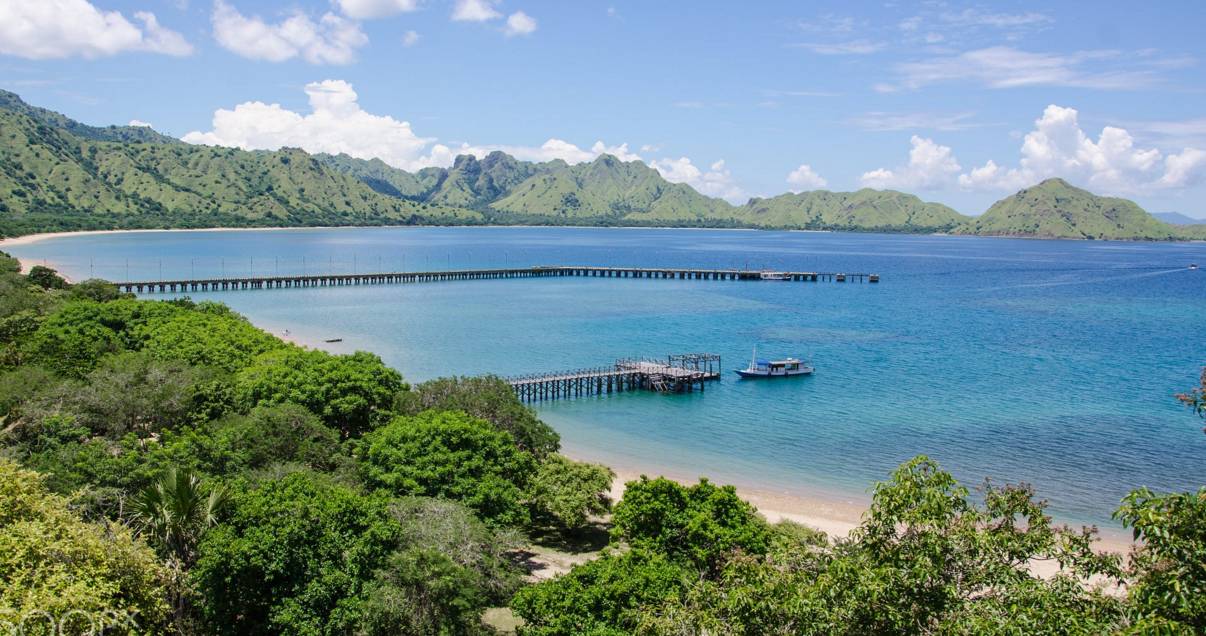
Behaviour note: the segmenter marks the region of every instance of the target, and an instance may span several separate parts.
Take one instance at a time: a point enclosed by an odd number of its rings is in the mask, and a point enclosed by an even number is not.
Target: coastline
[[[0,252],[7,247],[33,244],[47,240],[78,236],[116,234],[174,232],[182,233],[199,232],[229,232],[393,228],[557,228],[580,229],[647,230],[686,230],[705,231],[818,233],[849,234],[882,234],[916,236],[1061,241],[1093,241],[1133,243],[1206,243],[1206,239],[1196,238],[1153,239],[1145,238],[1119,238],[1103,239],[1024,235],[951,233],[945,232],[896,232],[872,228],[856,230],[842,229],[827,229],[815,230],[781,227],[692,227],[625,225],[530,225],[518,224],[428,225],[339,225],[244,227],[109,229],[105,230],[83,230],[39,233],[0,238]]]
[[[744,500],[753,505],[768,522],[775,523],[786,519],[824,532],[832,538],[845,539],[861,522],[868,508],[868,504],[851,501],[841,501],[831,496],[826,496],[817,491],[782,492],[760,487],[736,485],[737,494]],[[562,451],[568,458],[578,461],[601,463],[612,469],[616,476],[609,494],[613,502],[619,501],[624,492],[627,482],[637,480],[643,475],[651,477],[663,477],[687,486],[697,483],[698,479],[707,475],[691,476],[671,473],[657,467],[613,466],[592,457],[588,449],[577,448],[570,452]],[[1095,548],[1099,552],[1110,552],[1126,556],[1136,544],[1127,533],[1119,530],[1099,528]],[[1042,562],[1031,564],[1035,572],[1043,575],[1054,574],[1059,568],[1058,564]],[[1062,521],[1055,519],[1052,524],[1061,525]],[[1068,523],[1074,529],[1080,525]]]

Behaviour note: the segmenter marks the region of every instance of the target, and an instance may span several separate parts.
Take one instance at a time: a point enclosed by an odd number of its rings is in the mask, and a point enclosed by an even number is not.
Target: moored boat
[[[790,357],[779,360],[758,360],[756,354],[756,349],[747,368],[734,370],[741,378],[760,378],[787,377],[812,374],[814,370],[813,366],[799,359]]]
[[[790,280],[790,276],[787,272],[771,271],[761,271],[760,276],[761,280],[785,281]]]

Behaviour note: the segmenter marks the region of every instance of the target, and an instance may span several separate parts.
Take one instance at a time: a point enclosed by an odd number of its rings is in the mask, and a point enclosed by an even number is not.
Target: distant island
[[[481,158],[459,155],[451,168],[426,168],[411,174],[376,159],[364,160],[344,155],[310,154],[302,150],[252,151],[188,144],[143,126],[93,127],[27,103],[14,93],[0,91],[0,236],[82,230],[383,225],[563,225],[743,228],[961,234],[1048,238],[1146,240],[1206,239],[1206,225],[1172,225],[1154,217],[1129,200],[1098,196],[1053,178],[997,202],[979,217],[964,216],[949,207],[897,191],[864,189],[854,192],[814,191],[751,199],[740,207],[699,193],[689,186],[666,181],[656,170],[639,161],[626,162],[607,154],[575,166],[559,160],[542,163],[525,162],[498,151]]]

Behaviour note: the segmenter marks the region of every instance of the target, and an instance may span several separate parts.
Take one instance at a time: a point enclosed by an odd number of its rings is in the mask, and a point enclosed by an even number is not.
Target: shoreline
[[[869,506],[869,502],[840,501],[831,495],[827,496],[820,491],[810,492],[806,487],[792,492],[781,492],[762,487],[735,485],[738,496],[755,507],[768,522],[774,523],[784,520],[795,522],[824,532],[832,538],[847,538],[850,532],[859,526]],[[628,481],[638,480],[643,474],[652,478],[663,477],[686,486],[694,485],[703,474],[693,478],[654,467],[615,466],[591,457],[592,453],[588,449],[577,448],[568,452],[563,449],[562,454],[576,461],[599,463],[611,468],[616,476],[609,494],[613,502],[620,501]],[[1095,548],[1097,552],[1111,552],[1125,556],[1136,544],[1125,531],[1098,527]],[[1036,570],[1046,571],[1052,569],[1049,564],[1035,564]],[[1053,526],[1063,525],[1064,521],[1053,519]],[[1068,527],[1077,528],[1081,525],[1068,522]],[[726,484],[720,480],[710,479],[713,483]]]
[[[818,230],[760,227],[691,227],[624,225],[552,225],[490,224],[454,225],[377,225],[230,227],[192,228],[151,228],[65,231],[28,234],[14,237],[0,238],[0,252],[6,247],[28,245],[53,239],[92,235],[174,232],[180,233],[213,232],[284,231],[348,229],[399,228],[519,228],[643,230],[665,230],[758,232],[902,235],[906,236],[1003,239],[1055,241],[1142,243],[1206,243],[1206,239],[1192,238],[1174,239],[1120,238],[1107,239],[991,234],[957,234],[941,232],[895,232],[871,229],[861,230],[824,229]]]

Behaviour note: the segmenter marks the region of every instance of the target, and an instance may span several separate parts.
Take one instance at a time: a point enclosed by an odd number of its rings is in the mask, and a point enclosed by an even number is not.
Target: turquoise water
[[[815,377],[776,381],[740,381],[731,373],[701,394],[666,396],[639,393],[556,402],[539,407],[574,452],[623,466],[652,467],[780,490],[865,498],[868,486],[914,454],[928,453],[972,486],[985,479],[1031,482],[1064,520],[1105,523],[1125,492],[1139,484],[1162,490],[1195,488],[1206,483],[1206,439],[1198,421],[1170,397],[1193,386],[1206,359],[1206,271],[1188,271],[1191,261],[1206,265],[1206,245],[1015,240],[956,237],[726,231],[545,228],[378,228],[271,231],[120,234],[62,238],[9,249],[19,256],[50,262],[76,279],[94,275],[112,279],[259,273],[567,264],[770,268],[799,270],[879,272],[884,282],[867,284],[581,279],[473,281],[415,285],[212,293],[265,327],[314,340],[339,337],[341,350],[373,350],[413,381],[449,374],[515,374],[611,363],[616,357],[696,351],[720,352],[727,370],[745,365],[754,344],[764,356],[809,356],[818,368]]]

